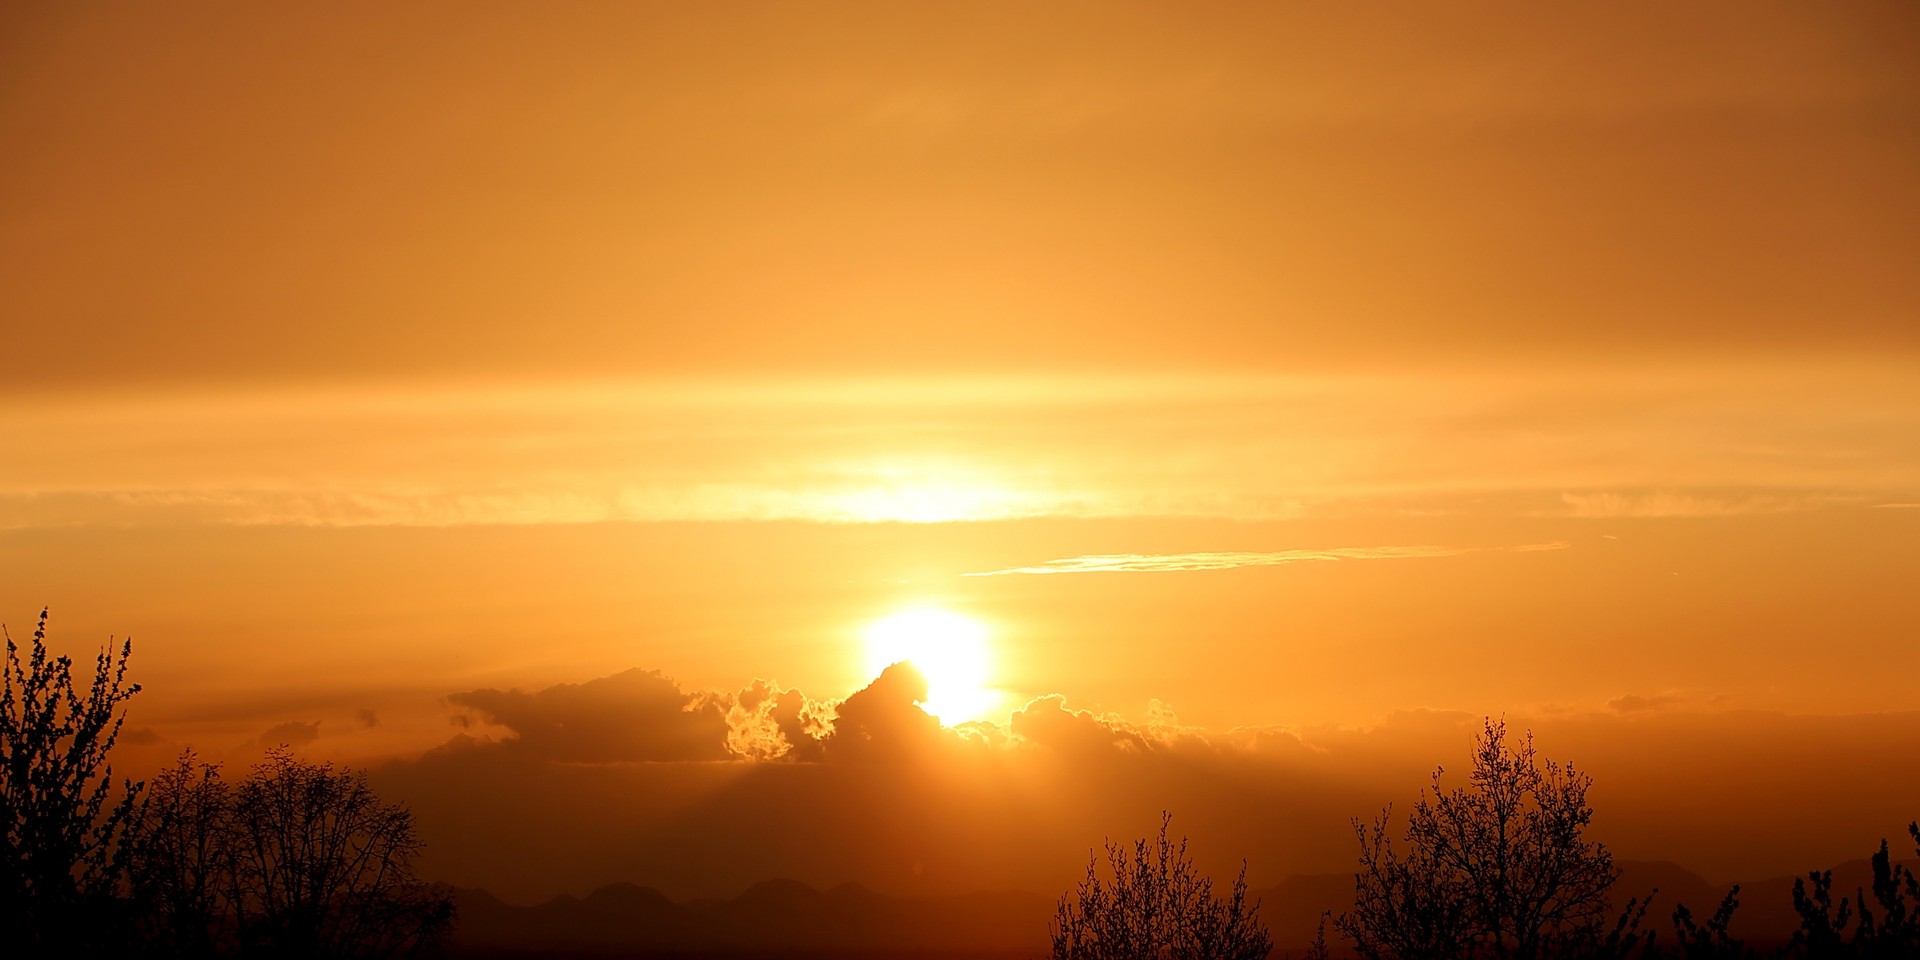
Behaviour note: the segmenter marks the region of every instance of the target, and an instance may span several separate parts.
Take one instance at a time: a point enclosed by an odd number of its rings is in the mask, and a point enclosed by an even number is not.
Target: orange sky
[[[760,722],[741,693],[761,679],[830,705],[868,686],[862,630],[910,606],[950,609],[988,625],[997,699],[989,743],[904,740],[948,790],[897,827],[972,837],[980,859],[949,863],[948,887],[1069,881],[1084,847],[1179,798],[1221,850],[1257,850],[1265,877],[1344,865],[1344,819],[1415,791],[1423,768],[1460,758],[1478,715],[1503,712],[1541,728],[1545,752],[1599,765],[1623,849],[1730,877],[1856,857],[1919,813],[1839,784],[1849,765],[1920,747],[1914,573],[1920,559],[1920,23],[1909,3],[1536,6],[1120,4],[414,4],[9,7],[0,29],[0,615],[18,637],[51,604],[56,641],[87,649],[110,634],[135,636],[139,763],[189,744],[235,763],[280,738],[322,757],[385,762],[453,880],[549,892],[619,878],[721,894],[776,871],[910,886],[931,882],[842,834],[845,856],[797,844],[773,861],[646,845],[670,826],[817,813],[851,795],[924,803],[926,784],[851,758],[745,760],[723,748]],[[477,848],[455,800],[482,784],[546,777],[501,815],[611,817],[634,844],[531,862]],[[572,722],[613,732],[605,771],[528,742],[538,724],[482,693],[621,677]],[[629,669],[655,670],[727,717],[717,760],[660,755],[627,733],[681,716],[663,689],[621,686]],[[1035,726],[1052,694],[1104,732],[1069,750]],[[1076,771],[1112,778],[1114,803],[1073,819]],[[606,812],[638,776],[681,805]],[[786,815],[717,796],[735,779],[794,803]],[[492,739],[462,761],[416,757],[457,734]],[[1876,785],[1920,797],[1920,770]],[[1739,817],[1714,805],[1767,785]],[[1191,759],[1191,796],[1162,788]],[[1833,759],[1793,739],[1833,734]],[[1054,846],[1005,832],[1023,817]]]

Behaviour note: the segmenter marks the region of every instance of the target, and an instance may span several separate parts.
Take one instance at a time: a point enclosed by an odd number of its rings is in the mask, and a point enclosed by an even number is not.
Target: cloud
[[[733,696],[727,715],[728,728],[727,749],[736,757],[759,760],[784,759],[800,763],[822,760],[824,749],[822,741],[830,732],[835,715],[833,705],[813,702],[798,690],[781,688],[768,680],[757,680]]]
[[[289,721],[269,728],[253,741],[253,747],[268,748],[284,745],[297,748],[311,743],[320,736],[320,721],[307,722]]]
[[[1214,570],[1308,562],[1371,559],[1397,559],[1447,557],[1492,550],[1524,552],[1564,549],[1572,545],[1564,541],[1497,548],[1468,548],[1421,545],[1258,552],[1202,552],[1171,554],[1119,554],[1087,555],[1053,560],[1037,565],[962,574],[971,577],[1025,574],[1109,573],[1118,572],[1173,572]]]
[[[1615,712],[1626,714],[1651,712],[1683,703],[1685,698],[1676,694],[1666,694],[1651,696],[1629,694],[1607,701],[1607,707]]]
[[[1282,738],[1228,744],[1185,726],[1163,705],[1144,724],[1073,708],[1062,697],[1042,698],[1015,715],[1012,725],[978,723],[945,728],[913,704],[925,694],[925,679],[901,663],[842,700],[821,702],[762,680],[734,694],[701,694],[705,702],[727,702],[735,720],[736,749],[726,762],[639,763],[562,760],[516,743],[461,734],[417,759],[390,763],[376,771],[378,790],[409,803],[418,815],[429,854],[424,867],[436,878],[528,899],[624,879],[657,886],[679,896],[729,895],[769,877],[790,877],[823,888],[851,880],[889,891],[953,892],[1006,887],[1047,890],[1068,882],[1101,837],[1147,829],[1168,807],[1191,817],[1193,834],[1211,838],[1253,812],[1287,819],[1315,807],[1308,820],[1337,827],[1347,810],[1303,789],[1273,759],[1305,756]],[[800,726],[769,745],[762,721],[784,711]],[[1250,852],[1238,844],[1211,842],[1223,874]],[[1334,828],[1321,839],[1329,856],[1345,852],[1347,838]],[[575,748],[564,755],[612,757],[624,751]]]
[[[362,728],[371,729],[380,727],[380,720],[376,712],[369,708],[360,708],[355,711],[355,720]]]
[[[1673,491],[1633,492],[1563,493],[1561,499],[1568,515],[1579,518],[1658,518],[1721,517],[1784,513],[1832,502],[1831,499],[1800,495],[1759,494],[1733,495],[1690,494]]]
[[[730,758],[726,702],[710,694],[682,693],[677,684],[657,671],[632,670],[580,684],[561,684],[531,693],[515,690],[482,689],[448,695],[447,702],[474,710],[488,722],[509,728],[514,735],[506,741],[511,747],[545,759],[576,762],[721,760]]]
[[[481,715],[455,714],[450,720],[463,730],[491,723],[511,730],[499,747],[547,760],[573,763],[722,761],[737,760],[807,763],[888,759],[936,746],[944,736],[938,721],[916,706],[927,697],[927,680],[908,663],[891,665],[868,686],[839,701],[818,701],[762,678],[737,691],[685,692],[658,671],[633,670],[580,684],[560,684],[534,692],[485,689],[449,695],[446,702]]]
[[[615,380],[570,384],[316,386],[54,399],[0,409],[0,435],[37,455],[0,479],[0,529],[144,525],[430,526],[667,521],[859,521],[1197,516],[1245,519],[1445,513],[1668,516],[1770,511],[1905,498],[1920,482],[1920,456],[1897,441],[1920,428],[1920,407],[1904,364],[1792,363],[1680,370],[1629,364],[1528,371],[1410,369],[1372,375],[1220,377],[841,378],[766,382]]]
[[[1098,717],[1088,711],[1068,709],[1064,697],[1056,694],[1037,698],[1011,715],[1009,727],[1012,733],[1030,743],[1053,750],[1075,755],[1115,751],[1145,753],[1150,749],[1149,740],[1114,717]]]
[[[942,727],[913,706],[925,679],[898,665],[842,700],[818,699],[763,679],[734,692],[688,692],[657,672],[637,670],[533,693],[477,691],[452,697],[511,730],[500,740],[461,732],[418,759],[391,762],[373,771],[379,791],[414,808],[428,849],[423,865],[434,878],[528,900],[624,879],[658,887],[673,896],[732,896],[756,881],[785,876],[825,888],[850,880],[897,893],[1067,889],[1102,839],[1146,835],[1166,809],[1206,856],[1209,875],[1230,877],[1244,857],[1257,885],[1295,873],[1333,873],[1353,868],[1349,819],[1412,800],[1438,765],[1456,779],[1481,717],[1461,710],[1406,710],[1369,727],[1201,729],[1155,701],[1134,717],[1083,707],[1058,694],[1037,697],[1001,723]],[[1624,858],[1671,859],[1725,876],[1759,878],[1853,857],[1859,837],[1897,828],[1913,815],[1905,806],[1920,780],[1883,762],[1920,738],[1920,713],[1801,717],[1720,709],[1678,710],[1680,693],[1624,695],[1586,709],[1507,718],[1514,728],[1534,730],[1542,755],[1579,764],[1605,792],[1603,839]],[[1846,798],[1830,788],[1865,771],[1883,788]],[[1776,829],[1784,809],[1802,826],[1787,835]],[[1796,771],[1783,795],[1780,769]]]
[[[916,706],[928,698],[928,680],[911,663],[903,662],[886,667],[879,677],[838,705],[830,733],[824,739],[827,760],[861,762],[889,762],[942,745],[950,735],[935,718]]]

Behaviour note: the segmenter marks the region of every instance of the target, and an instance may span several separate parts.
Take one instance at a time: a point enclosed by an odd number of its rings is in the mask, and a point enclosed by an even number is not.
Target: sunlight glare
[[[910,660],[928,680],[929,696],[921,708],[948,725],[982,718],[1000,699],[999,693],[987,686],[991,671],[988,629],[982,622],[953,612],[931,608],[912,608],[877,621],[865,628],[867,676],[875,676],[894,663]]]

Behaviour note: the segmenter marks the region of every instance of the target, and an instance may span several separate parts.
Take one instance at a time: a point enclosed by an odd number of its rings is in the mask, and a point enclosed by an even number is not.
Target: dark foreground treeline
[[[1835,889],[1832,871],[1815,871],[1793,882],[1790,901],[1800,923],[1780,943],[1747,943],[1732,935],[1741,887],[1701,909],[1683,902],[1667,908],[1668,930],[1649,920],[1658,890],[1619,890],[1621,872],[1604,846],[1584,838],[1594,812],[1586,799],[1591,777],[1537,756],[1530,734],[1511,746],[1503,722],[1489,720],[1476,744],[1467,786],[1445,789],[1439,770],[1398,831],[1392,830],[1391,807],[1369,821],[1354,821],[1360,857],[1350,907],[1323,915],[1308,957],[1354,956],[1377,960],[1752,960],[1775,958],[1920,959],[1920,881],[1912,868],[1893,860],[1885,840],[1871,859],[1871,881],[1850,891]],[[1194,872],[1183,841],[1169,841],[1165,817],[1157,839],[1107,847],[1105,874],[1091,861],[1080,887],[1060,901],[1050,930],[1055,960],[1258,960],[1273,952],[1271,936],[1247,890],[1243,872],[1223,894]],[[1907,827],[1920,855],[1920,821]]]
[[[414,876],[418,845],[409,811],[380,801],[360,774],[273,751],[237,783],[188,754],[150,785],[114,780],[107,761],[138,685],[125,682],[130,645],[100,651],[90,683],[77,687],[69,658],[47,655],[43,610],[26,657],[8,634],[0,717],[0,957],[394,958],[445,951],[454,917],[452,891]],[[1782,943],[1745,943],[1732,935],[1740,888],[1715,904],[1678,904],[1652,915],[1655,890],[1621,890],[1619,869],[1604,846],[1586,839],[1590,777],[1537,756],[1530,735],[1510,745],[1504,724],[1489,720],[1476,745],[1467,785],[1445,789],[1438,773],[1396,830],[1390,809],[1354,825],[1360,857],[1349,906],[1325,913],[1307,957],[1357,956],[1375,960],[1748,960],[1752,958],[1920,958],[1920,880],[1881,843],[1865,885],[1836,890],[1831,872],[1814,872],[1791,886],[1798,925]],[[1260,960],[1275,951],[1243,873],[1224,891],[1198,874],[1164,819],[1157,838],[1107,846],[1105,863],[1091,859],[1082,883],[1059,900],[1049,927],[1054,960]],[[781,916],[786,926],[742,923],[732,904],[674,906],[634,888],[625,892],[607,934],[643,925],[656,934],[648,949],[713,956],[744,951],[879,956],[897,948],[913,928],[960,956],[992,949],[947,918],[851,887],[821,895],[773,883],[742,898],[752,917]],[[565,918],[576,948],[626,952],[627,944],[588,936],[607,904],[582,903]],[[476,927],[506,933],[513,913],[470,897]],[[751,926],[797,933],[777,945],[745,936]],[[1920,822],[1908,830],[1920,848]]]
[[[1791,885],[1791,904],[1799,923],[1783,943],[1745,943],[1731,934],[1742,891],[1737,884],[1716,903],[1663,906],[1665,924],[1648,922],[1658,891],[1620,889],[1620,872],[1605,847],[1583,837],[1594,811],[1585,799],[1592,779],[1573,768],[1537,757],[1531,735],[1509,748],[1504,723],[1488,720],[1474,752],[1467,786],[1443,790],[1439,772],[1409,814],[1398,850],[1389,839],[1387,810],[1369,824],[1356,823],[1360,852],[1353,907],[1332,921],[1342,941],[1366,958],[1491,957],[1506,960],[1565,957],[1712,960],[1767,957],[1920,959],[1920,880],[1909,866],[1895,862],[1885,839],[1871,858],[1872,882],[1866,887],[1837,891],[1832,870],[1814,871]],[[1920,823],[1909,823],[1908,833],[1920,853]]]
[[[462,958],[550,958],[579,955],[653,957],[698,953],[715,960],[773,953],[802,957],[869,958],[940,955],[971,960],[1009,960],[1046,955],[1048,925],[1058,906],[1055,897],[1009,890],[958,895],[892,896],[847,883],[826,890],[786,880],[763,882],[733,897],[677,901],[633,883],[611,883],[584,896],[560,895],[526,906],[505,903],[481,889],[455,890],[459,921],[450,949]],[[1348,874],[1295,875],[1270,887],[1248,891],[1275,945],[1274,958],[1303,955],[1321,921],[1351,908],[1355,876]],[[1655,891],[1645,925],[1659,931],[1661,947],[1672,946],[1670,918],[1676,904],[1719,904],[1728,889],[1666,862],[1616,861],[1622,872],[1613,889],[1617,903],[1630,891]],[[1791,904],[1792,875],[1742,885],[1730,933],[1765,955],[1786,944],[1801,923]],[[1864,858],[1833,867],[1835,890],[1871,890],[1871,862]],[[1352,949],[1330,929],[1330,951],[1337,956]]]
[[[47,655],[43,610],[25,658],[10,634],[5,637],[4,690],[0,695],[0,953],[9,957],[296,958],[384,958],[421,955],[440,947],[452,922],[452,902],[446,890],[419,881],[411,867],[419,846],[408,810],[381,802],[358,773],[298,760],[283,749],[272,752],[241,781],[229,784],[216,765],[198,763],[190,752],[150,786],[123,780],[116,790],[108,760],[125,717],[122,706],[141,689],[125,680],[130,644],[100,652],[89,685],[77,687],[69,658]]]

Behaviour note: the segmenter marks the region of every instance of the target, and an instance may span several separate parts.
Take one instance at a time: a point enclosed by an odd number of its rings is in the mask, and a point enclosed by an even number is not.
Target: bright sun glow
[[[910,661],[928,679],[929,697],[921,707],[947,725],[981,718],[1000,698],[998,692],[988,687],[991,666],[987,626],[976,620],[944,610],[917,607],[876,621],[864,631],[868,676],[876,676],[893,662]]]
[[[948,484],[922,484],[914,483],[872,487],[823,497],[822,510],[827,516],[863,522],[899,521],[925,523],[986,519],[1021,515],[1035,511],[1034,507],[1012,494],[999,489]]]

